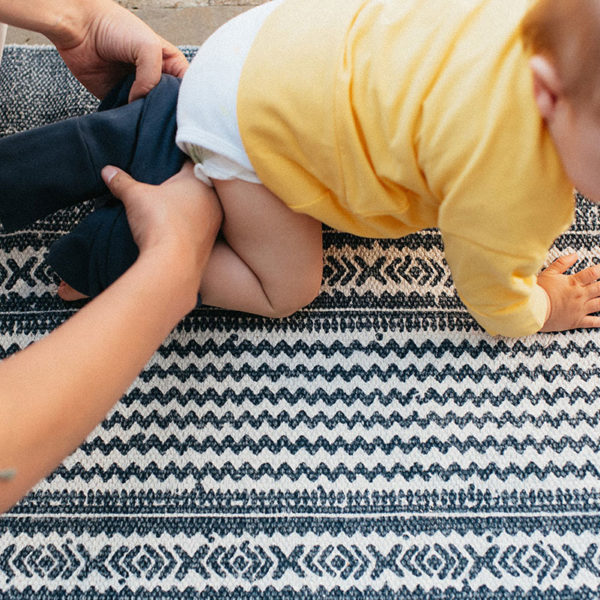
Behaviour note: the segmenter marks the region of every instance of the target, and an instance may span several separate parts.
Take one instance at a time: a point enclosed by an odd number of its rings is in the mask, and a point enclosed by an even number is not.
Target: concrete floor
[[[189,6],[181,8],[169,8],[149,6],[140,6],[136,8],[132,2],[122,1],[122,4],[128,5],[130,10],[151,26],[155,31],[176,45],[197,45],[201,43],[219,26],[236,15],[261,2],[257,1],[240,5]],[[41,35],[10,26],[7,36],[7,44],[49,44],[48,39]]]

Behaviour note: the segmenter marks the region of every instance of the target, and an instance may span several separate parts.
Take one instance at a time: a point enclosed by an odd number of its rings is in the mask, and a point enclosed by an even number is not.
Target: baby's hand
[[[538,275],[537,282],[546,292],[549,298],[550,306],[545,324],[540,331],[546,332],[567,330],[581,328],[593,328],[600,327],[600,317],[591,315],[600,310],[600,265],[591,266],[571,275],[565,275],[566,271],[578,261],[578,254],[570,254],[558,258],[546,269]]]

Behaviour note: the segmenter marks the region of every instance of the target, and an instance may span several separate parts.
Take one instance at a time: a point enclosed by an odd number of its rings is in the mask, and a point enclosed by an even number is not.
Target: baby
[[[490,333],[518,337],[536,332],[599,326],[600,267],[589,267],[571,276],[563,273],[577,261],[576,255],[564,256],[539,274],[553,240],[571,225],[574,210],[573,185],[592,200],[600,198],[600,122],[596,71],[600,61],[600,0],[371,0],[275,0],[240,15],[213,34],[199,50],[183,80],[177,104],[177,144],[195,163],[195,175],[214,188],[225,214],[221,237],[215,246],[200,288],[204,303],[276,317],[289,314],[310,302],[318,293],[322,271],[321,223],[361,236],[395,238],[432,226],[440,229],[448,262],[460,297],[475,319]],[[65,300],[79,297],[73,286],[63,285],[60,293]]]

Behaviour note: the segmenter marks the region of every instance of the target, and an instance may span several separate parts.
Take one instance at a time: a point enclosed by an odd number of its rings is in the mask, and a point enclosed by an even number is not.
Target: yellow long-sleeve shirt
[[[537,332],[544,323],[548,300],[535,280],[553,240],[569,226],[573,217],[573,193],[533,99],[531,76],[519,35],[519,23],[533,0],[287,0],[270,15],[257,36],[243,69],[238,95],[238,123],[246,151],[261,180],[291,208],[310,215],[339,230],[370,237],[399,237],[423,228],[438,227],[442,233],[447,260],[460,297],[478,322],[490,333],[517,336]]]

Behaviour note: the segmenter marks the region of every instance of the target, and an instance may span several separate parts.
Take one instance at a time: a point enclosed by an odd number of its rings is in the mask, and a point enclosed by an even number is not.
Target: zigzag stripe
[[[401,369],[393,362],[381,360],[378,364],[369,364],[370,360],[356,354],[355,361],[317,360],[277,360],[242,358],[233,361],[212,359],[208,356],[194,360],[174,362],[156,357],[147,367],[142,382],[165,392],[169,384],[178,388],[181,393],[188,393],[194,389],[226,388],[239,393],[245,390],[253,394],[260,387],[267,387],[275,393],[284,388],[289,394],[328,393],[333,385],[339,388],[336,394],[351,396],[357,388],[380,396],[389,396],[393,402],[398,394],[407,399],[409,390],[413,406],[429,402],[429,396],[443,396],[448,388],[455,389],[464,407],[467,396],[476,396],[484,392],[493,397],[515,396],[524,388],[528,390],[527,394],[537,399],[548,388],[547,375],[551,373],[554,390],[569,397],[578,390],[588,395],[588,404],[598,393],[596,369],[583,367],[577,372],[564,370],[563,365],[552,365],[550,360],[542,368],[525,376],[523,368],[512,376],[499,372],[493,381],[486,379],[490,372],[485,366],[455,364],[450,371],[443,364],[439,370],[427,362],[408,361],[409,367]],[[179,374],[179,382],[165,377],[164,372],[175,372]],[[458,379],[463,374],[466,379],[458,386],[448,379]],[[220,372],[218,381],[211,376]]]
[[[348,439],[361,436],[368,440],[378,437],[388,443],[394,435],[399,435],[405,440],[411,437],[421,438],[433,436],[444,442],[451,434],[463,441],[470,437],[481,440],[484,426],[486,434],[497,437],[510,436],[522,441],[527,434],[539,441],[550,432],[553,440],[565,436],[576,438],[587,435],[595,440],[598,429],[591,422],[581,419],[578,410],[566,416],[568,420],[559,421],[556,416],[543,414],[529,415],[527,409],[522,409],[515,419],[531,417],[524,425],[513,426],[499,414],[490,419],[487,411],[480,416],[469,411],[456,415],[444,425],[437,424],[446,420],[448,415],[441,413],[435,417],[430,411],[412,412],[404,418],[394,410],[370,410],[346,414],[334,409],[300,411],[240,410],[229,410],[225,413],[208,409],[200,410],[155,409],[150,412],[141,412],[136,408],[118,407],[97,431],[106,439],[112,430],[115,436],[160,429],[181,438],[184,434],[197,436],[212,435],[220,441],[226,433],[234,436],[241,430],[255,438],[259,435],[276,436],[287,435],[292,441],[303,435],[313,442],[319,435],[330,440],[334,433]],[[509,417],[507,410],[503,416]]]
[[[364,382],[375,380],[384,381],[396,380],[402,382],[413,380],[420,383],[433,379],[439,382],[450,381],[466,385],[470,382],[479,385],[486,381],[497,383],[506,379],[511,381],[522,380],[535,381],[539,379],[551,381],[557,386],[557,381],[567,381],[596,379],[598,375],[596,369],[587,370],[577,366],[571,366],[567,368],[556,366],[549,369],[537,364],[532,368],[522,365],[513,370],[501,368],[495,370],[486,365],[476,369],[467,364],[457,368],[451,365],[444,365],[440,368],[432,364],[428,369],[422,370],[412,365],[405,367],[391,365],[384,369],[376,365],[365,368],[356,364],[348,368],[341,365],[336,365],[329,369],[318,366],[308,368],[303,365],[289,366],[283,363],[271,369],[265,362],[256,368],[243,363],[234,373],[213,364],[199,368],[192,364],[183,369],[177,365],[164,368],[153,365],[141,374],[141,380],[148,382],[155,378],[172,378],[184,382],[191,377],[201,382],[209,378],[221,382],[228,378],[238,382],[246,377],[256,382],[263,378],[273,381],[291,378],[301,378],[311,381],[322,379],[330,383],[338,378],[348,381],[358,379]]]
[[[139,400],[147,405],[150,401],[145,394],[152,393],[157,404],[165,406],[171,402],[172,406],[208,405],[212,403],[221,407],[258,406],[262,403],[265,407],[286,405],[290,407],[304,405],[307,409],[314,407],[353,406],[357,408],[400,407],[421,411],[428,407],[432,410],[449,409],[478,412],[482,409],[496,411],[503,406],[516,409],[529,410],[534,414],[540,413],[542,409],[550,407],[554,410],[566,405],[569,414],[578,409],[588,412],[600,393],[591,374],[584,381],[577,379],[572,381],[556,380],[554,392],[541,379],[534,382],[506,380],[461,386],[453,386],[449,382],[430,379],[423,386],[413,379],[406,381],[397,380],[382,381],[375,379],[366,383],[357,378],[345,381],[340,377],[330,384],[318,379],[312,381],[299,377],[284,378],[280,374],[272,379],[264,375],[270,371],[268,365],[251,365],[243,362],[211,365],[205,358],[196,365],[160,365],[157,361],[150,364],[125,401],[127,407]],[[228,370],[232,375],[221,377],[221,381],[215,381],[208,377],[201,379],[198,373],[204,372],[213,367]],[[195,376],[177,380],[161,377],[163,372],[173,368],[187,374],[190,367],[195,371]],[[425,367],[418,372],[427,372]],[[313,374],[314,369],[306,369]]]
[[[284,387],[274,390],[264,386],[252,389],[246,387],[239,391],[230,388],[216,389],[205,382],[200,387],[193,381],[188,389],[183,390],[175,382],[167,381],[168,390],[163,392],[158,385],[142,391],[138,385],[123,400],[125,406],[139,402],[144,406],[156,403],[165,406],[173,402],[177,405],[193,405],[206,406],[209,402],[221,408],[226,405],[242,406],[246,403],[256,406],[262,403],[278,407],[284,403],[293,406],[387,406],[410,407],[416,404],[437,405],[441,407],[467,407],[471,409],[484,407],[497,408],[506,405],[531,408],[543,404],[552,407],[559,405],[566,400],[582,405],[591,405],[600,393],[593,386],[589,392],[579,386],[567,389],[558,387],[551,391],[543,389],[534,393],[528,388],[519,388],[513,391],[503,390],[499,394],[487,389],[475,391],[468,389],[461,391],[450,389],[441,393],[430,387],[420,393],[414,386],[402,391],[395,388],[385,393],[377,389],[370,392],[355,387],[330,389],[326,391],[320,387],[309,389],[301,387],[293,391]],[[154,377],[151,371],[147,376],[150,383]]]
[[[138,384],[141,389],[157,388],[164,393],[175,386],[183,395],[198,389],[206,399],[210,399],[214,388],[228,389],[236,393],[256,394],[260,388],[268,388],[278,397],[281,390],[293,396],[312,395],[331,395],[330,388],[337,388],[335,395],[352,397],[356,389],[363,389],[368,394],[373,394],[374,403],[382,404],[377,398],[386,397],[389,404],[394,404],[398,398],[406,400],[409,390],[413,406],[421,406],[430,402],[429,397],[443,397],[448,388],[454,388],[459,399],[456,403],[462,407],[468,406],[466,399],[484,391],[490,396],[505,401],[518,396],[520,389],[529,388],[529,395],[533,397],[532,406],[541,401],[536,398],[544,389],[548,389],[547,382],[539,376],[532,381],[516,377],[512,379],[500,376],[497,381],[482,381],[478,383],[467,380],[458,386],[443,376],[435,379],[435,373],[428,377],[430,372],[426,365],[412,364],[413,369],[407,369],[405,378],[393,378],[393,371],[398,371],[394,365],[362,365],[357,369],[349,360],[341,365],[335,361],[316,361],[312,364],[305,363],[300,368],[295,361],[273,363],[246,361],[226,362],[210,361],[208,356],[201,360],[177,363],[157,359],[148,365]],[[570,398],[576,390],[588,395],[587,405],[598,396],[597,378],[592,369],[585,372],[585,377],[563,371],[560,367],[552,368],[554,379],[554,388],[560,396]],[[164,377],[165,372],[179,373],[178,381]],[[459,376],[461,369],[456,369],[452,375],[452,380]],[[218,380],[211,376],[220,372]],[[526,397],[520,405],[527,405]],[[479,399],[478,406],[485,405]],[[486,377],[479,372],[479,378]],[[579,404],[584,404],[583,397]]]
[[[335,377],[358,378],[369,381],[378,378],[387,381],[395,379],[402,381],[411,377],[419,381],[429,381],[430,375],[439,383],[445,383],[446,376],[456,381],[464,376],[479,384],[487,377],[496,384],[502,384],[506,378],[512,380],[518,377],[527,377],[544,381],[548,378],[573,382],[579,377],[585,382],[595,382],[595,368],[589,371],[579,368],[566,370],[558,366],[547,369],[538,366],[531,370],[524,366],[511,373],[495,373],[485,366],[475,370],[468,365],[460,368],[420,369],[414,365],[402,370],[393,365],[386,369],[375,367],[369,369],[354,367],[348,369],[338,366],[328,369],[318,366],[308,369],[304,367],[290,369],[283,365],[272,368],[263,363],[257,369],[248,364],[242,364],[230,374],[221,367],[210,364],[200,368],[194,364],[183,368],[174,363],[164,368],[151,363],[141,377],[146,382],[151,382],[155,379],[164,379],[172,372],[180,382],[203,380],[210,376],[220,381],[227,379],[240,382],[245,376],[255,382],[264,377],[275,381],[301,376],[311,381],[319,377],[332,381]],[[360,403],[367,405],[377,402],[384,405],[395,403],[402,406],[412,404],[420,395],[414,387],[403,393],[395,391],[383,397],[380,391],[366,392],[360,389],[352,389],[352,394],[342,388],[324,395],[321,389],[314,392],[306,390],[290,391],[283,388],[274,393],[264,387],[259,394],[247,388],[241,394],[231,390],[217,392],[212,388],[204,389],[202,393],[189,389],[183,397],[182,390],[173,388],[165,392],[160,391],[160,386],[153,389],[153,402],[164,404],[174,401],[180,403],[213,401],[220,406],[230,403],[237,405],[247,402],[257,403],[258,399],[275,405],[285,401],[292,405],[302,402],[312,405],[323,402],[330,405],[343,402],[347,405]],[[555,405],[565,399],[592,402],[598,393],[594,384],[590,389],[583,389],[579,386],[569,390],[559,386],[550,392],[544,389],[532,391],[531,386],[513,391],[504,389],[498,394],[488,389],[475,391],[467,389],[461,392],[450,390],[441,392],[430,387],[425,393],[426,401],[443,406],[449,404],[481,406],[488,404],[496,407],[506,402],[518,407],[526,401],[544,402],[549,405]],[[14,343],[8,346],[0,346],[0,357],[4,358],[18,349]],[[148,397],[138,389],[129,394],[129,403]],[[61,322],[69,315],[62,315]]]
[[[518,472],[527,471],[534,462],[536,467],[543,470],[549,467],[559,469],[564,473],[586,469],[596,458],[589,454],[581,454],[568,450],[560,455],[546,453],[541,455],[534,452],[523,454],[508,451],[500,455],[495,452],[483,455],[472,450],[464,453],[453,450],[446,454],[434,453],[409,455],[401,454],[386,454],[379,450],[369,455],[359,450],[353,454],[338,453],[331,455],[323,451],[312,454],[301,452],[293,454],[285,450],[275,453],[264,452],[256,455],[229,449],[220,455],[210,449],[201,455],[191,449],[184,448],[182,453],[172,450],[161,452],[152,449],[148,451],[129,448],[125,457],[118,449],[106,453],[92,452],[88,455],[81,453],[76,457],[84,470],[96,463],[106,467],[111,464],[126,466],[134,463],[143,471],[161,471],[175,465],[179,468],[184,468],[188,465],[208,465],[217,470],[230,469],[238,474],[244,473],[247,466],[251,464],[255,473],[267,474],[261,470],[266,465],[276,473],[281,473],[282,467],[297,475],[303,469],[317,469],[326,468],[329,473],[337,471],[342,464],[346,472],[363,479],[370,477],[380,468],[384,468],[388,474],[395,472],[396,467],[401,464],[403,468],[418,469],[420,473],[427,473],[437,469],[447,472],[457,468],[461,470],[475,467],[482,472],[500,462],[502,467]],[[72,459],[67,464],[67,468],[72,468],[75,463]],[[296,475],[291,481],[299,481]]]
[[[385,395],[380,392],[365,393],[360,390],[347,390],[337,389],[327,394],[321,389],[311,391],[301,388],[294,392],[284,389],[274,391],[263,389],[250,390],[246,388],[239,393],[227,388],[221,395],[213,387],[202,391],[192,387],[186,390],[171,387],[164,393],[153,387],[148,390],[133,389],[120,403],[123,408],[153,406],[172,407],[174,411],[180,407],[189,407],[194,411],[201,405],[203,413],[210,414],[211,407],[232,409],[241,407],[254,408],[264,406],[263,413],[271,414],[270,407],[290,419],[329,419],[333,425],[338,423],[350,426],[359,423],[366,427],[375,424],[385,425],[388,419],[401,423],[412,423],[417,419],[428,425],[427,419],[434,419],[441,425],[449,414],[457,425],[476,423],[484,417],[490,423],[511,423],[518,427],[524,423],[538,423],[537,419],[545,414],[543,403],[553,408],[572,398],[573,403],[568,410],[550,411],[551,423],[572,422],[576,414],[582,413],[577,418],[593,424],[598,416],[587,403],[598,395],[588,395],[577,387],[573,394],[563,389],[559,390],[554,398],[546,398],[542,395],[537,403],[535,394],[528,398],[524,392],[523,402],[519,402],[519,393],[496,396],[490,393],[483,394],[477,403],[471,401],[470,394],[453,395],[448,393],[448,399],[435,393],[427,394],[425,399],[415,394],[403,395],[392,392]],[[410,409],[410,413],[400,414],[390,411],[396,407]],[[492,412],[505,406],[505,412]],[[259,417],[255,410],[250,418]],[[512,409],[512,415],[505,414],[508,409]],[[355,412],[349,413],[348,408],[353,408]],[[297,413],[290,408],[299,408]]]
[[[313,455],[323,451],[333,456],[342,453],[353,455],[357,453],[370,455],[382,453],[389,456],[395,453],[409,454],[415,452],[422,455],[433,453],[447,454],[456,451],[465,454],[472,451],[484,455],[493,450],[502,455],[513,453],[544,454],[548,449],[559,455],[568,449],[578,453],[597,453],[600,449],[600,443],[586,435],[576,439],[566,435],[557,440],[546,436],[539,442],[530,435],[521,441],[510,435],[500,440],[488,435],[483,441],[470,436],[464,441],[451,434],[446,442],[432,435],[425,440],[415,437],[406,440],[396,435],[389,442],[385,442],[379,437],[367,442],[362,436],[349,440],[338,435],[333,441],[320,436],[314,442],[301,435],[294,442],[285,435],[279,438],[263,435],[258,439],[245,435],[237,439],[228,434],[220,441],[210,435],[199,440],[192,434],[181,440],[172,434],[162,440],[155,434],[138,433],[124,441],[117,435],[106,441],[97,436],[84,444],[81,449],[84,454],[100,453],[106,456],[117,452],[123,455],[136,451],[144,455],[151,452],[184,454],[194,452],[221,455],[230,453],[237,455],[248,452],[257,455],[265,451],[275,454],[285,452],[294,455],[299,453]]]
[[[582,425],[592,432],[600,425],[600,411],[590,415],[579,410],[573,417],[562,411],[556,416],[546,413],[536,416],[526,413],[516,415],[508,411],[498,416],[487,412],[480,417],[472,414],[458,415],[453,412],[442,415],[431,412],[421,417],[415,413],[405,416],[396,411],[389,415],[382,415],[378,412],[368,416],[358,412],[350,415],[338,410],[332,418],[322,412],[309,416],[303,410],[292,416],[286,410],[274,415],[265,410],[258,415],[245,410],[239,417],[230,411],[224,414],[216,414],[211,410],[201,414],[190,412],[182,415],[173,410],[163,415],[156,411],[143,415],[137,411],[127,417],[118,411],[112,413],[102,424],[102,430],[109,431],[116,428],[125,431],[132,429],[146,431],[158,428],[164,431],[192,429],[199,432],[210,428],[216,430],[230,429],[239,430],[257,429],[267,427],[274,435],[277,430],[284,427],[293,431],[301,427],[309,429],[325,428],[330,431],[341,429],[351,431],[355,429],[368,430],[399,430],[419,429],[424,432],[436,428],[443,432],[448,427],[463,430],[470,428],[478,430],[488,427],[492,430],[499,430],[508,426],[520,430],[531,426],[542,431],[557,430],[565,425],[580,433]]]
[[[388,481],[396,481],[429,480],[437,478],[445,482],[455,478],[462,480],[475,479],[486,481],[493,477],[503,482],[512,477],[524,482],[533,479],[543,480],[552,475],[561,478],[571,478],[580,479],[590,475],[598,478],[600,474],[595,464],[588,460],[578,466],[568,462],[561,467],[551,461],[543,467],[531,461],[523,467],[512,465],[502,467],[495,463],[483,467],[473,464],[466,467],[453,463],[447,467],[435,463],[427,468],[415,463],[409,467],[397,463],[389,467],[379,464],[370,469],[359,463],[353,470],[341,463],[333,469],[322,463],[313,468],[303,463],[294,469],[285,464],[275,468],[270,464],[266,463],[256,467],[246,462],[237,468],[229,463],[217,468],[212,462],[207,462],[200,467],[189,463],[182,467],[171,462],[159,469],[153,463],[144,469],[133,463],[124,468],[114,463],[106,468],[97,463],[88,468],[78,463],[69,468],[62,464],[48,479],[49,483],[59,477],[68,480],[79,478],[88,483],[96,478],[106,482],[114,478],[123,483],[132,478],[143,482],[154,479],[161,481],[173,476],[180,482],[190,477],[198,482],[208,478],[218,481],[228,478],[236,482],[246,478],[256,481],[264,477],[277,481],[288,479],[295,481],[301,478],[314,482],[321,478],[331,481],[345,480],[351,482],[361,479],[365,479],[370,482],[380,477]]]
[[[506,356],[525,358],[534,355],[548,360],[557,361],[561,359],[587,358],[600,354],[600,345],[594,340],[586,339],[584,344],[578,344],[569,338],[566,344],[561,340],[543,344],[535,338],[528,342],[516,339],[512,344],[502,339],[492,343],[486,339],[479,340],[474,344],[466,340],[456,343],[444,336],[437,342],[428,339],[421,342],[411,339],[403,340],[400,344],[395,338],[384,342],[369,340],[365,341],[357,340],[342,342],[338,339],[339,334],[332,334],[330,343],[325,343],[322,336],[312,342],[306,342],[307,335],[303,333],[301,338],[293,341],[279,339],[272,341],[265,339],[256,342],[233,335],[222,341],[218,342],[212,339],[201,341],[194,339],[183,341],[176,339],[170,340],[159,349],[158,354],[165,359],[176,356],[185,360],[192,356],[200,357],[209,355],[219,358],[230,357],[237,358],[249,356],[255,357],[268,356],[270,361],[280,357],[291,358],[302,356],[309,358],[354,358],[357,353],[368,356],[374,360],[387,358],[391,356],[400,361],[429,358],[436,361],[450,358],[461,361],[478,360],[490,361],[499,359],[506,360]]]

